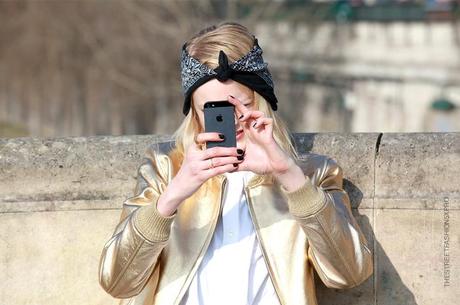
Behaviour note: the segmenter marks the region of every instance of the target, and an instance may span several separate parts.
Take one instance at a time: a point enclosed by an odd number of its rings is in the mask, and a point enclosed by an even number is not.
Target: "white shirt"
[[[193,279],[189,288],[180,305],[273,305],[280,304],[269,275],[254,229],[249,212],[243,186],[255,175],[249,171],[242,171],[223,174],[228,178],[224,197],[222,213],[219,217],[216,229],[208,249]]]

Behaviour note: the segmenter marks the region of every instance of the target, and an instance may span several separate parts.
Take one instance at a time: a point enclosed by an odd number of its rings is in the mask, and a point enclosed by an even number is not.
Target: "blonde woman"
[[[331,157],[311,154],[307,162],[298,158],[287,129],[276,114],[278,102],[274,93],[272,80],[257,40],[244,26],[236,23],[223,23],[203,30],[183,45],[181,60],[182,87],[185,98],[183,111],[185,118],[175,134],[175,148],[163,152],[152,146],[148,148],[144,161],[139,167],[135,194],[124,202],[119,223],[102,251],[99,269],[99,281],[104,290],[125,304],[173,304],[188,305],[219,304],[244,305],[267,304],[316,305],[314,269],[328,288],[347,288],[357,286],[373,274],[372,255],[365,238],[351,212],[349,197],[343,189],[342,169]],[[235,125],[237,133],[237,147],[217,147],[206,149],[206,141],[223,141],[218,133],[204,133],[204,102],[226,99],[235,106]]]

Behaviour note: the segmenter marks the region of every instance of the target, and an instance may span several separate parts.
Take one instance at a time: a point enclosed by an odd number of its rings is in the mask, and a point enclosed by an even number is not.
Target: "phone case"
[[[208,141],[205,148],[217,147],[215,146],[226,147],[236,147],[236,138],[234,106],[227,101],[211,101],[206,103],[204,108],[205,128],[205,132],[216,132],[224,134],[225,138],[223,141]]]

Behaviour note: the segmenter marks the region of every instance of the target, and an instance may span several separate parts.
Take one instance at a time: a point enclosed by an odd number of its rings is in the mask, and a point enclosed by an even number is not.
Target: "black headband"
[[[187,44],[183,44],[181,55],[181,70],[182,90],[185,98],[183,110],[184,115],[188,114],[191,104],[191,96],[194,90],[211,79],[216,78],[222,82],[228,79],[232,79],[258,92],[271,106],[273,110],[277,110],[277,99],[274,93],[274,86],[271,74],[267,68],[268,64],[264,62],[262,55],[263,51],[258,44],[257,38],[254,37],[254,46],[248,53],[233,63],[229,65],[227,55],[221,50],[219,53],[219,66],[213,70],[189,55],[186,49]]]

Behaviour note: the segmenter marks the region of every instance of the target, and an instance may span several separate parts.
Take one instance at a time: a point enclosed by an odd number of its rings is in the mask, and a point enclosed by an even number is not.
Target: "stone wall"
[[[147,136],[73,137],[48,139],[30,138],[0,139],[0,301],[4,305],[47,304],[118,304],[117,300],[106,294],[98,284],[97,268],[102,247],[110,237],[117,222],[123,200],[132,195],[135,184],[136,170],[147,146],[168,141],[169,136]],[[344,170],[344,186],[351,198],[354,213],[374,250],[374,275],[358,287],[346,290],[326,289],[318,278],[318,297],[321,305],[406,304],[410,305],[457,304],[460,297],[459,285],[460,243],[459,205],[460,133],[352,133],[296,134],[297,146],[302,153],[311,152],[325,154],[337,160]]]

